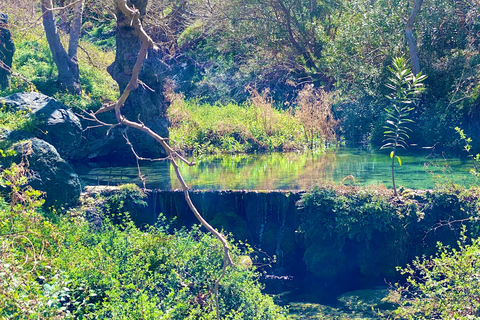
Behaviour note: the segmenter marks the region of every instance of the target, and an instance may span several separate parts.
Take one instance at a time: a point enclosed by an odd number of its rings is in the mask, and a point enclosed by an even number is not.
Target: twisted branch
[[[129,120],[122,114],[121,110],[131,91],[137,88],[138,84],[143,84],[138,78],[140,70],[147,56],[147,52],[150,47],[157,51],[158,49],[154,42],[147,34],[143,28],[140,19],[140,13],[138,10],[129,8],[125,0],[115,0],[118,7],[126,17],[131,20],[131,26],[136,30],[137,34],[141,41],[141,47],[136,60],[129,83],[118,100],[114,105],[105,106],[101,108],[96,112],[90,114],[90,118],[98,123],[112,127],[121,124],[144,132],[156,140],[165,150],[174,168],[177,178],[181,184],[185,199],[188,205],[200,223],[220,241],[223,247],[224,255],[222,272],[220,277],[215,282],[215,293],[216,313],[217,319],[220,319],[218,297],[218,287],[220,282],[225,274],[226,268],[233,263],[230,253],[228,242],[225,237],[209,224],[201,215],[193,203],[189,195],[189,189],[180,172],[177,161],[181,161],[190,166],[195,165],[195,162],[190,162],[179,154],[169,146],[166,139],[161,136],[139,121],[137,122]],[[109,111],[114,110],[118,124],[109,124],[101,122],[96,116],[97,114]],[[143,159],[133,152],[137,160]]]

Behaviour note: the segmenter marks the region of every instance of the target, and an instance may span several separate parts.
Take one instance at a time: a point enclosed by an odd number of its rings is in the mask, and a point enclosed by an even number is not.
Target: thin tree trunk
[[[81,94],[81,88],[79,79],[78,62],[70,57],[65,50],[60,40],[59,34],[55,24],[53,12],[52,10],[53,6],[52,0],[41,0],[42,14],[43,12],[42,18],[47,40],[55,63],[58,71],[58,81],[61,87],[74,94]]]
[[[415,0],[414,7],[413,5],[412,11],[407,22],[406,29],[406,37],[409,48],[409,53],[412,67],[412,71],[415,76],[421,71],[420,66],[416,42],[413,33],[413,27],[414,21],[416,17],[420,11],[423,0]]]
[[[68,52],[69,57],[76,60],[80,36],[81,35],[80,31],[82,23],[82,19],[84,7],[84,0],[78,2],[74,5],[72,25],[71,24]]]
[[[395,183],[394,164],[395,166],[395,155],[396,147],[394,147],[394,149],[392,159],[391,171],[392,175],[392,183],[394,192],[394,196],[396,197],[398,196]]]

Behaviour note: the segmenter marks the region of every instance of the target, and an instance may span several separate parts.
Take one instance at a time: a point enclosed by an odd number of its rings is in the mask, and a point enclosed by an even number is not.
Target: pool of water
[[[231,189],[272,190],[276,189],[293,190],[306,190],[318,184],[329,183],[340,184],[347,177],[343,184],[374,185],[383,184],[388,188],[392,188],[391,175],[391,160],[388,153],[375,150],[343,148],[322,153],[276,153],[256,155],[226,155],[196,159],[197,165],[190,167],[185,164],[180,164],[181,171],[189,187],[193,189]],[[439,155],[433,155],[427,152],[414,154],[401,152],[402,166],[395,164],[395,174],[397,187],[402,186],[413,189],[428,189],[444,181],[452,181],[468,186],[477,182],[469,172],[472,168],[472,163],[467,159],[449,158]],[[115,185],[123,183],[132,183],[141,184],[137,167],[116,167],[108,168],[83,166],[76,169],[86,185]],[[141,167],[148,188],[173,189],[181,187],[177,180],[172,166],[166,161],[156,163],[143,163]]]
[[[351,291],[343,294],[337,298],[337,302],[334,306],[315,303],[292,301],[288,303],[289,311],[288,319],[291,320],[297,319],[308,320],[320,319],[325,320],[362,320],[385,319],[397,307],[385,300],[389,292],[387,287],[377,287],[375,288]]]

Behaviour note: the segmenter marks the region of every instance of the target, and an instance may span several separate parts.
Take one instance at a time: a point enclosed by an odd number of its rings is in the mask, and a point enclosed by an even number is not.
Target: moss
[[[245,222],[242,218],[235,214],[231,212],[221,213],[216,214],[214,218],[210,222],[211,225],[220,231],[222,229],[228,232],[233,234],[236,240],[240,240],[244,241],[247,240],[251,240],[252,238],[250,231],[249,231]]]
[[[337,276],[341,270],[340,268],[346,266],[348,257],[344,254],[340,252],[336,249],[331,247],[326,247],[321,244],[314,244],[306,248],[304,259],[308,269],[317,277],[326,277],[331,278]]]
[[[396,276],[395,267],[404,264],[419,255],[429,255],[434,253],[438,241],[453,247],[457,247],[459,230],[461,226],[477,220],[480,212],[480,192],[478,186],[468,189],[452,184],[446,184],[432,191],[414,192],[406,189],[402,193],[402,198],[391,197],[388,193],[372,188],[319,187],[304,195],[300,204],[303,222],[300,227],[307,248],[303,257],[308,269],[316,275],[333,275],[357,268],[361,274],[368,276]],[[480,235],[480,227],[475,224],[470,224],[469,235]],[[338,263],[345,264],[343,270],[334,266]]]

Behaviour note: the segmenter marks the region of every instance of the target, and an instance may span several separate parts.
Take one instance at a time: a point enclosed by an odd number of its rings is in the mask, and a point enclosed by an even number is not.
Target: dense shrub
[[[408,276],[407,284],[402,286],[396,284],[396,288],[389,294],[389,300],[400,305],[392,315],[396,319],[478,319],[480,315],[480,290],[478,273],[480,269],[480,261],[478,257],[480,253],[480,239],[473,239],[471,244],[467,244],[467,237],[463,237],[458,250],[449,248],[439,244],[439,251],[433,258],[418,258],[405,268],[400,270],[403,274]]]
[[[11,186],[9,196],[0,198],[0,319],[28,319],[32,318],[51,319],[70,318],[95,319],[215,319],[213,282],[220,276],[224,250],[215,238],[203,232],[197,227],[189,231],[183,230],[170,234],[160,227],[142,231],[128,221],[128,215],[123,215],[124,221],[116,226],[105,214],[101,225],[91,225],[79,209],[73,210],[66,217],[38,212],[42,203],[39,192],[23,187],[25,170],[24,166],[14,166],[9,170],[5,170],[1,179],[2,185]],[[227,269],[219,288],[220,313],[223,319],[284,319],[283,310],[274,304],[271,298],[262,294],[255,274],[239,249],[232,245],[232,256],[236,265]],[[120,211],[128,208],[129,198],[142,199],[129,185],[115,199],[108,199],[107,214],[112,215],[115,208]]]

